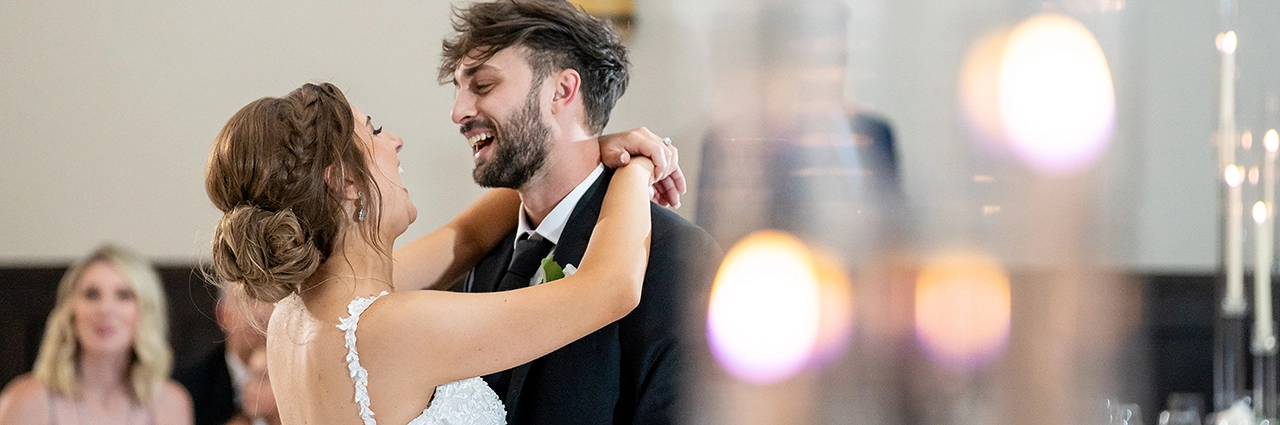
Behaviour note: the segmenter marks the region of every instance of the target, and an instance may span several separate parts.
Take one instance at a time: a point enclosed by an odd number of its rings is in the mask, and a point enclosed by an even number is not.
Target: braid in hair
[[[268,302],[275,302],[291,293],[303,290],[307,278],[331,255],[347,216],[342,203],[346,183],[353,182],[357,190],[376,196],[369,188],[373,185],[363,154],[355,145],[353,111],[341,92],[330,83],[305,85],[280,98],[263,98],[249,104],[236,113],[223,128],[210,155],[206,177],[206,189],[211,200],[224,214],[214,233],[213,268],[221,281],[239,283],[249,297]],[[368,241],[368,226],[359,226]]]

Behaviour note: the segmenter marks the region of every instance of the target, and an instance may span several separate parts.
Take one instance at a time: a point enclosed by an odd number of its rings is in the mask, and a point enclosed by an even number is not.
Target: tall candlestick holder
[[[1251,348],[1253,356],[1253,407],[1255,416],[1259,421],[1268,420],[1270,424],[1276,424],[1278,415],[1277,408],[1277,379],[1277,350],[1276,339],[1274,335],[1260,340],[1255,340]]]
[[[1277,341],[1273,308],[1272,284],[1274,251],[1275,195],[1277,151],[1280,151],[1280,135],[1272,128],[1266,132],[1263,138],[1263,153],[1261,181],[1257,183],[1261,198],[1254,206],[1252,213],[1256,225],[1255,238],[1255,263],[1254,328],[1251,346],[1253,357],[1253,404],[1255,416],[1260,422],[1266,419],[1268,424],[1275,424],[1277,416]],[[1269,117],[1274,111],[1267,111]]]
[[[1214,392],[1213,403],[1215,411],[1224,411],[1238,400],[1248,395],[1245,385],[1245,325],[1247,305],[1244,293],[1243,259],[1244,243],[1242,188],[1246,170],[1237,163],[1236,150],[1240,141],[1236,132],[1236,60],[1235,53],[1238,42],[1234,29],[1235,5],[1232,0],[1221,0],[1223,32],[1218,34],[1215,44],[1220,53],[1220,93],[1219,124],[1217,133],[1221,223],[1220,246],[1222,271],[1219,275],[1217,297],[1221,301],[1215,304],[1214,361]]]

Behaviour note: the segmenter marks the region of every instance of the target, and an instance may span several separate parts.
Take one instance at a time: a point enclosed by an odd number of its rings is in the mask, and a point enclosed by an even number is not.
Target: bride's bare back
[[[290,296],[277,304],[268,329],[268,344],[271,381],[284,423],[362,423],[358,405],[353,403],[355,390],[348,368],[343,330],[336,328],[340,318],[348,316],[347,305],[354,297],[317,287],[317,295],[308,294],[310,309],[301,296]],[[382,347],[388,347],[373,320],[363,320],[358,328],[360,361],[369,373],[369,390],[372,409],[381,423],[403,424],[420,415],[427,406],[438,383],[422,381],[422,374],[406,372],[384,364],[389,356]],[[363,317],[376,317],[382,300],[370,306]]]

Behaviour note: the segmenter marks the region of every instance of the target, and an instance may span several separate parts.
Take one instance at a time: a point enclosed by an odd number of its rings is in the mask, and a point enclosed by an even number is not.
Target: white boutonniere
[[[562,266],[554,260],[554,253],[542,260],[540,270],[542,277],[538,280],[538,284],[554,281],[564,277],[573,275],[577,270],[575,266],[571,264]]]

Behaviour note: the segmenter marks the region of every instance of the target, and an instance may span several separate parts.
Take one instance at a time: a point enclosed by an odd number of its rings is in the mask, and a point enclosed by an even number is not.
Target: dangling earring
[[[366,217],[366,211],[364,203],[364,200],[362,192],[358,192],[358,200],[360,208],[357,214],[356,222],[363,222]]]

